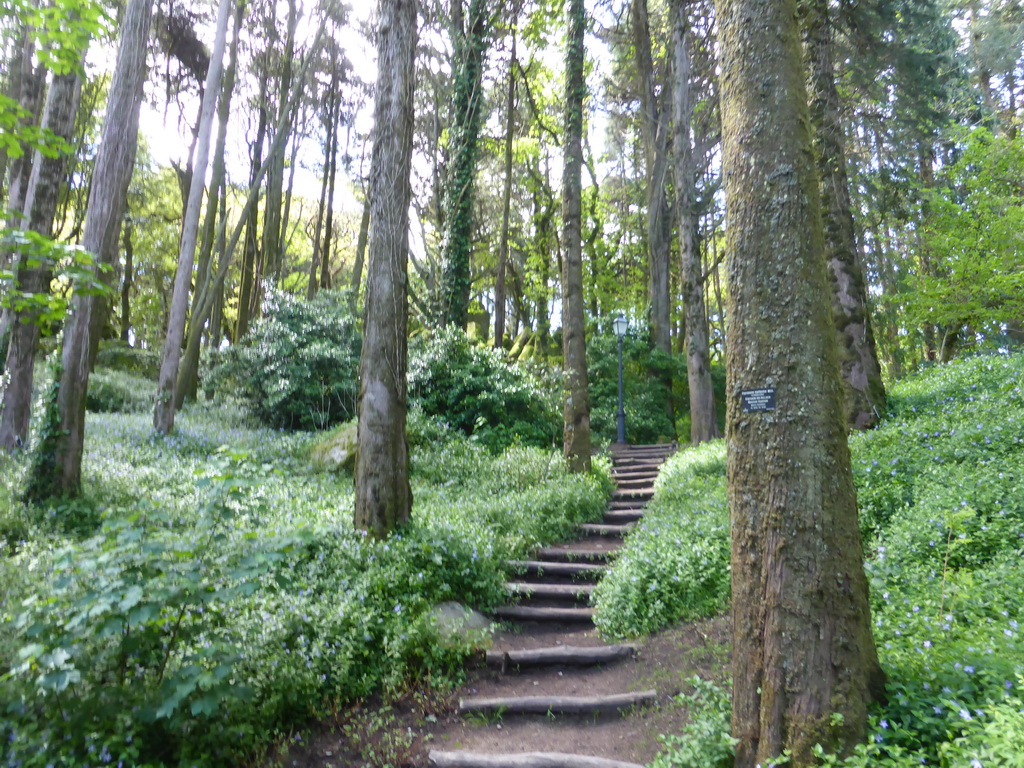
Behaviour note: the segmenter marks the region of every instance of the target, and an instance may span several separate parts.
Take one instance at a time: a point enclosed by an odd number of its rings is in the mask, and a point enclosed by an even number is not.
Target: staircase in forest
[[[514,626],[525,646],[487,652],[487,663],[499,670],[489,695],[460,698],[460,712],[471,717],[546,716],[548,722],[560,716],[614,717],[631,708],[655,703],[657,691],[602,691],[592,670],[632,659],[636,646],[623,644],[593,644],[590,634],[584,647],[571,644],[581,628],[592,627],[594,611],[589,602],[594,589],[606,569],[610,556],[622,543],[623,535],[642,518],[662,462],[676,449],[673,445],[612,446],[613,476],[617,487],[601,523],[581,525],[578,540],[539,550],[531,560],[510,563],[517,579],[507,584],[511,604],[494,611],[494,616]],[[606,758],[559,752],[526,752],[509,728],[507,752],[431,751],[430,762],[440,768],[642,768],[636,764]],[[518,695],[524,686],[520,674],[528,669],[534,676],[546,673],[543,695]],[[588,673],[587,680],[573,679]]]

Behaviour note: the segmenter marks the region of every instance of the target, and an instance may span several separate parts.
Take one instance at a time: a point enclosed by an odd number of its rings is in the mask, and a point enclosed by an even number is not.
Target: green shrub
[[[357,382],[361,339],[344,294],[321,290],[311,302],[271,290],[264,301],[263,313],[242,341],[223,352],[211,376],[213,386],[234,385],[249,410],[261,423],[276,428],[309,430],[326,428],[354,417],[356,412]]]
[[[159,373],[160,361],[160,351],[153,349],[143,349],[131,346],[119,340],[105,340],[100,342],[96,363],[97,368],[124,372],[155,381]]]
[[[154,381],[131,374],[115,370],[98,369],[90,375],[86,403],[87,410],[94,412],[123,413],[139,413],[153,409],[156,386]]]
[[[662,747],[652,763],[650,768],[730,768],[734,761],[734,748],[737,740],[731,737],[731,703],[729,691],[695,676],[689,680],[694,689],[691,694],[681,694],[675,698],[678,704],[686,707],[689,720],[681,734],[664,735],[658,736]]]
[[[561,434],[561,422],[557,408],[557,394],[543,389],[524,367],[506,363],[499,351],[473,344],[460,329],[446,329],[431,337],[418,339],[411,345],[408,378],[410,400],[428,416],[438,418],[451,427],[475,439],[493,451],[498,451],[516,442],[534,446],[551,446]]]

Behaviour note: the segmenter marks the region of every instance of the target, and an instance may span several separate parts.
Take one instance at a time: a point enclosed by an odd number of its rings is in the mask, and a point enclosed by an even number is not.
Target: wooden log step
[[[642,510],[646,505],[646,500],[639,500],[633,499],[631,500],[626,500],[612,501],[609,506],[609,510]]]
[[[642,508],[631,508],[631,509],[607,511],[604,515],[604,524],[623,524],[636,522],[643,518],[644,512]]]
[[[526,561],[510,561],[509,565],[516,571],[525,571],[531,574],[544,574],[556,576],[600,576],[607,570],[606,566],[601,564],[574,562]]]
[[[648,500],[652,498],[654,493],[653,488],[641,490],[631,489],[617,490],[613,492],[612,501],[629,500]]]
[[[560,646],[525,650],[493,651],[486,652],[486,661],[489,665],[502,667],[503,670],[513,667],[526,667],[556,665],[588,666],[606,663],[633,656],[639,647],[631,644],[615,644],[611,645],[590,647]]]
[[[537,554],[539,560],[545,560],[561,562],[588,561],[606,562],[611,550],[598,548],[591,549],[559,547],[546,547],[539,550]]]
[[[544,597],[586,599],[592,594],[595,586],[586,584],[555,584],[510,582],[505,584],[505,588],[509,593],[530,597]]]
[[[622,490],[627,489],[654,490],[654,481],[650,479],[616,479],[616,485],[617,489]]]
[[[603,524],[581,524],[579,527],[580,531],[588,535],[609,536],[623,536],[633,527],[633,523],[617,524]]]
[[[438,768],[645,768],[639,764],[597,757],[565,753],[544,753],[540,752],[511,754],[498,754],[463,752],[445,752],[433,750],[429,754],[429,762]]]
[[[619,710],[654,703],[657,696],[655,689],[646,691],[592,696],[540,696],[518,697],[472,697],[460,699],[460,711],[464,713],[525,714],[586,714]]]
[[[519,606],[504,606],[492,610],[493,615],[501,619],[508,619],[526,621],[588,622],[593,620],[594,608],[539,608]]]

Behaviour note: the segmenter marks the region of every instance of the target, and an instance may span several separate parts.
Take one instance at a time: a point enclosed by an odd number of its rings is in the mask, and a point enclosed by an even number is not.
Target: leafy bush
[[[158,350],[133,347],[122,341],[101,340],[95,367],[115,371],[121,371],[155,381],[159,373],[160,361],[160,354]]]
[[[325,428],[355,417],[361,339],[343,294],[321,290],[311,302],[276,291],[268,291],[261,316],[242,341],[220,354],[220,361],[211,376],[214,386],[232,383],[251,412],[262,423],[275,428],[311,430]]]
[[[139,413],[153,409],[156,382],[127,373],[111,370],[98,369],[90,375],[86,403],[87,410],[94,412]]]
[[[534,446],[549,446],[556,442],[561,430],[556,393],[544,390],[525,368],[505,362],[500,352],[473,344],[459,329],[446,329],[432,337],[415,340],[410,350],[408,380],[410,401],[419,406],[426,415],[439,418],[451,427],[471,436],[492,450],[498,451],[516,442]]]
[[[673,455],[666,461],[656,483],[654,498],[648,506],[643,519],[627,538],[626,544],[612,571],[600,582],[595,592],[596,624],[604,635],[616,637],[630,637],[648,633],[677,621],[715,615],[727,607],[730,593],[728,510],[725,501],[724,461],[725,442],[718,441]]]
[[[731,704],[729,692],[713,683],[695,676],[689,680],[694,689],[691,694],[680,694],[676,699],[678,703],[686,707],[690,719],[681,734],[659,736],[662,748],[651,764],[651,768],[730,768],[734,761],[734,748],[737,740],[731,737]]]

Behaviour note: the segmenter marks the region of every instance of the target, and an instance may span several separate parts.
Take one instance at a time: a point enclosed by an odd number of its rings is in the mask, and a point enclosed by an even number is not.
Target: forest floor
[[[417,691],[387,706],[370,701],[327,722],[281,760],[289,768],[334,768],[389,765],[410,768],[427,767],[430,750],[495,753],[528,751],[582,754],[644,764],[650,763],[659,750],[658,734],[680,733],[688,718],[685,704],[675,697],[689,690],[688,680],[695,675],[721,684],[729,678],[729,619],[723,618],[677,625],[638,642],[639,648],[635,658],[591,668],[553,667],[503,674],[477,658],[470,666],[464,686],[449,696],[429,696]],[[568,716],[564,715],[464,716],[457,711],[461,696],[589,696],[652,689],[658,691],[657,704],[618,714]],[[495,632],[492,650],[541,648],[556,645],[591,646],[604,644],[592,626],[522,624]]]

